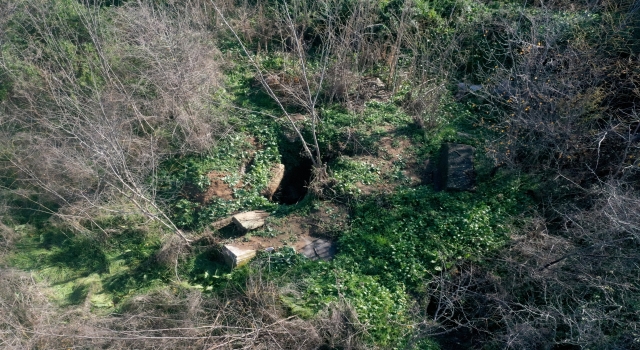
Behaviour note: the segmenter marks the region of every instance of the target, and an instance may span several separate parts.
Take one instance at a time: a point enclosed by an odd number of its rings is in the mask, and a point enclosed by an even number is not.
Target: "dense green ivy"
[[[269,201],[259,193],[269,182],[269,171],[273,165],[281,161],[275,137],[268,128],[256,133],[256,137],[262,147],[258,149],[248,141],[251,136],[239,133],[221,140],[206,155],[193,155],[169,159],[161,165],[156,178],[151,180],[157,181],[158,193],[169,209],[175,223],[182,228],[197,229],[226,215],[245,209],[274,209],[277,205]],[[206,191],[210,184],[207,174],[212,171],[216,171],[227,174],[223,179],[233,191],[233,200],[213,198],[208,203],[201,203],[195,200],[197,194]],[[247,168],[244,173],[240,170],[243,166]]]
[[[501,245],[506,239],[508,226],[512,219],[529,201],[524,192],[523,185],[517,177],[481,185],[477,192],[437,192],[427,187],[401,189],[386,197],[377,196],[362,202],[355,207],[351,229],[340,238],[340,249],[346,262],[366,275],[377,276],[391,285],[402,283],[413,289],[420,289],[432,273],[449,268],[458,260],[472,260]]]

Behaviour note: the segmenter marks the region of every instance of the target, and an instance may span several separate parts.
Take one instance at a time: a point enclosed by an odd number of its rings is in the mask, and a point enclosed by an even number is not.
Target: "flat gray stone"
[[[260,227],[265,224],[265,219],[270,215],[267,212],[258,210],[256,211],[246,212],[234,215],[231,219],[241,231],[247,231],[255,229]]]
[[[435,178],[435,186],[437,190],[451,190],[468,191],[474,189],[475,181],[475,173],[473,163],[475,148],[471,146],[462,144],[443,144],[440,150],[440,155]]]
[[[319,238],[312,241],[302,248],[300,252],[308,258],[312,260],[316,260],[321,259],[326,261],[330,260],[334,257],[336,253],[336,249],[335,244],[331,241]]]

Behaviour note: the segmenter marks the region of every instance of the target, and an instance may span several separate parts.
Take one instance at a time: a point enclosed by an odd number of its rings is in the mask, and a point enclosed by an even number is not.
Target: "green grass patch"
[[[388,134],[389,130],[406,128],[407,131],[414,129],[411,125],[413,123],[412,118],[405,113],[393,102],[382,102],[373,101],[366,103],[364,111],[357,113],[348,111],[338,105],[327,106],[321,109],[321,121],[318,128],[318,140],[322,153],[329,158],[341,154],[353,155],[358,153],[375,151],[380,138]]]
[[[158,190],[160,197],[164,200],[175,223],[182,228],[191,229],[199,229],[221,217],[243,210],[258,209],[274,210],[277,205],[268,201],[260,193],[268,184],[271,168],[281,160],[276,139],[269,128],[265,128],[252,135],[239,133],[222,140],[206,154],[185,156],[171,159],[162,164],[158,173]],[[215,197],[203,203],[197,199],[198,195],[204,193],[211,184],[208,174],[214,170],[225,175],[222,179],[233,192],[233,200]],[[254,136],[259,145],[254,145],[249,141]]]
[[[62,305],[76,305],[89,301],[94,308],[112,307],[123,299],[169,281],[170,271],[157,263],[154,254],[161,246],[159,238],[136,229],[126,228],[105,239],[99,239],[95,236],[79,234],[49,225],[37,230],[34,226],[23,225],[16,227],[23,236],[16,245],[15,252],[7,258],[9,264],[22,269],[32,271],[36,278],[50,285],[49,292],[52,299]]]
[[[398,189],[394,194],[364,200],[355,206],[350,230],[340,238],[341,258],[346,266],[351,266],[366,275],[377,276],[388,285],[402,284],[419,291],[432,273],[452,267],[458,259],[472,260],[480,258],[487,252],[499,247],[506,241],[508,229],[514,215],[521,213],[530,201],[525,194],[526,185],[519,177],[496,177],[480,186],[476,192],[437,192],[427,187]]]
[[[336,181],[336,185],[331,188],[339,195],[357,196],[362,192],[358,185],[370,186],[375,184],[380,181],[380,169],[374,164],[363,161],[354,160],[344,156],[338,158],[330,164],[331,174],[332,178]]]

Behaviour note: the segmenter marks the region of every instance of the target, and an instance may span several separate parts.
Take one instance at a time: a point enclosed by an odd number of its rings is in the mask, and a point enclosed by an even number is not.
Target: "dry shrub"
[[[436,85],[434,84],[426,85],[427,84],[418,86],[407,93],[403,104],[403,108],[408,114],[412,116],[415,123],[420,129],[433,129],[439,126],[441,120],[439,115],[443,100],[447,92],[444,84]]]
[[[353,104],[354,101],[359,103],[357,95],[361,92],[358,86],[363,79],[353,71],[345,67],[340,67],[336,65],[332,65],[327,69],[323,89],[323,98],[328,103],[336,102],[346,105],[349,110],[353,110],[358,109]]]
[[[635,137],[638,133],[635,105],[640,101],[640,97],[634,89],[640,75],[637,66],[637,59],[629,55],[629,49],[634,42],[627,32],[634,22],[624,15],[615,18],[604,16],[597,21],[590,17],[581,17],[585,24],[568,29],[560,22],[548,14],[528,17],[530,24],[521,29],[508,19],[498,20],[485,30],[486,46],[490,47],[491,40],[501,40],[503,57],[492,67],[479,67],[483,71],[478,80],[487,83],[477,94],[485,99],[485,112],[488,118],[498,117],[498,124],[492,125],[500,135],[489,148],[497,151],[496,162],[517,165],[528,171],[553,171],[561,173],[572,181],[587,186],[600,177],[637,176],[635,170],[627,165],[639,156]]]
[[[341,0],[327,0],[314,2],[296,2],[274,6],[268,10],[260,3],[254,8],[247,9],[241,6],[223,10],[230,18],[229,22],[234,30],[258,55],[269,47],[278,49],[285,54],[285,64],[281,71],[269,71],[270,85],[284,104],[309,109],[309,99],[321,98],[325,103],[339,102],[351,107],[359,108],[362,103],[359,88],[365,73],[379,67],[392,56],[394,32],[395,28],[388,28],[380,23],[378,3],[368,1],[356,2]],[[306,62],[314,55],[314,62]],[[308,65],[302,68],[303,63]],[[311,97],[307,88],[311,91]]]
[[[36,333],[46,332],[47,326],[52,324],[53,309],[47,302],[46,297],[42,294],[42,290],[28,274],[5,268],[0,268],[0,347],[7,349],[16,349],[35,348],[39,344]]]
[[[17,240],[19,235],[11,228],[2,222],[3,217],[0,215],[0,260],[3,255],[9,252],[13,245]],[[0,213],[2,213],[2,208],[0,203]]]
[[[206,29],[208,18],[204,14],[205,9],[197,6],[173,6],[168,9],[160,9],[147,5],[136,4],[120,7],[116,13],[114,23],[118,40],[111,45],[110,60],[122,80],[135,80],[137,84],[127,89],[127,95],[137,97],[136,106],[141,112],[145,126],[152,126],[151,130],[168,130],[176,127],[180,130],[178,143],[183,151],[203,152],[209,149],[221,131],[216,129],[223,123],[210,105],[211,94],[220,87],[220,54],[213,44],[213,39]]]
[[[229,287],[225,296],[211,298],[197,290],[172,287],[131,298],[121,306],[118,313],[106,316],[95,316],[87,309],[65,310],[57,309],[48,303],[42,287],[26,274],[3,268],[0,276],[0,346],[7,349],[42,348],[57,348],[152,349],[234,349],[238,348],[257,349],[317,349],[323,345],[340,346],[345,349],[361,349],[365,348],[353,330],[353,312],[346,305],[336,306],[326,313],[328,318],[316,320],[303,320],[295,316],[290,316],[279,300],[279,290],[275,285],[262,279],[260,273],[253,274],[241,289]]]
[[[202,3],[190,2],[165,7],[139,2],[109,10],[109,23],[99,7],[64,1],[44,1],[28,2],[16,0],[6,5],[14,9],[3,35],[7,42],[0,68],[12,84],[8,98],[3,102],[4,114],[0,115],[0,124],[4,132],[0,141],[7,160],[24,187],[38,188],[51,194],[61,206],[82,209],[72,214],[90,217],[87,212],[103,208],[118,198],[127,198],[138,211],[160,222],[169,229],[179,232],[154,201],[154,182],[147,180],[167,156],[178,153],[200,152],[210,148],[222,132],[225,122],[222,113],[215,113],[209,101],[220,80],[218,54],[206,29],[209,18]],[[27,36],[39,39],[19,42],[8,39]]]
[[[358,321],[356,312],[347,302],[339,302],[330,305],[318,315],[315,323],[317,327],[317,331],[321,336],[327,346],[331,349],[336,349],[353,350],[370,348],[367,344],[363,342],[363,325]]]
[[[432,334],[444,333],[443,339],[454,337],[462,330],[472,335],[475,344],[483,343],[509,349],[541,349],[563,344],[604,349],[625,349],[636,348],[639,341],[637,311],[640,286],[637,282],[637,267],[640,262],[639,241],[640,198],[637,193],[619,183],[606,183],[592,190],[593,208],[558,207],[553,210],[558,214],[553,223],[540,218],[534,219],[520,234],[516,234],[508,247],[483,266],[468,265],[461,267],[451,275],[436,276],[430,287],[431,295],[427,318],[436,323],[424,322],[425,332]]]
[[[618,6],[625,1],[613,0],[581,0],[577,1],[573,0],[527,0],[525,4],[547,9],[571,11],[597,11],[609,6]]]
[[[155,253],[155,258],[156,262],[166,267],[170,267],[174,269],[177,277],[178,273],[177,270],[179,262],[184,262],[184,259],[190,251],[189,247],[179,236],[174,235],[164,237],[164,242],[160,250]]]
[[[384,48],[388,47],[377,32],[379,28],[378,8],[375,2],[365,1],[347,3],[339,0],[327,3],[327,8],[335,9],[335,12],[329,12],[323,18],[323,24],[321,28],[326,28],[324,41],[329,43],[331,62],[326,72],[325,87],[325,98],[327,102],[337,101],[345,104],[351,109],[358,109],[362,103],[360,86],[366,71],[379,65],[385,52]],[[341,13],[337,10],[342,8],[345,12]]]

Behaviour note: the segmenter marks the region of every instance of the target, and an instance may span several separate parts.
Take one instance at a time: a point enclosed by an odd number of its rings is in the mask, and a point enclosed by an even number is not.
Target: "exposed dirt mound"
[[[210,185],[205,192],[199,195],[200,198],[198,198],[201,203],[205,204],[209,202],[214,198],[220,198],[224,199],[229,200],[233,199],[233,189],[222,179],[229,174],[227,174],[217,171],[213,171],[207,174],[210,182]]]

